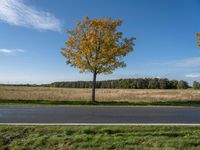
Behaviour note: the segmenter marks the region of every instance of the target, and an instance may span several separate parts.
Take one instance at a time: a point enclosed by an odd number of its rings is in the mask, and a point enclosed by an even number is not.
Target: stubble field
[[[200,99],[200,90],[191,90],[193,89],[185,90],[158,90],[132,89],[97,89],[96,92],[96,97],[97,101],[104,102],[147,102],[178,101],[199,101]],[[34,100],[67,101],[89,101],[91,98],[91,89],[66,88],[62,88],[40,87],[29,87],[7,86],[0,86],[0,100]]]

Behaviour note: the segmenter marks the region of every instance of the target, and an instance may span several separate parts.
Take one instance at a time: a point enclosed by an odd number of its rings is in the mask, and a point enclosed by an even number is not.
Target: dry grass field
[[[185,90],[147,90],[127,89],[97,89],[96,92],[96,97],[98,101],[104,101],[127,102],[147,102],[168,101],[186,101],[190,100],[192,101],[196,100],[200,100],[200,90],[191,90],[193,89]],[[64,88],[60,88],[38,87],[20,87],[4,86],[0,86],[0,100],[54,100],[59,101],[63,100],[68,101],[86,101],[90,100],[91,94],[91,89],[80,89]]]

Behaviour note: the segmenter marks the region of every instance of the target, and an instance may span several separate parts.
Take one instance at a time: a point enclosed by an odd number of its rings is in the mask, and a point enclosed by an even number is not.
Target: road
[[[63,123],[86,123],[93,124],[91,123],[110,124],[146,124],[144,123],[151,124],[181,124],[200,124],[200,108],[190,107],[124,107],[115,107],[105,106],[107,107],[99,106],[40,106],[0,106],[0,123],[38,123],[53,124],[58,123],[56,124]]]

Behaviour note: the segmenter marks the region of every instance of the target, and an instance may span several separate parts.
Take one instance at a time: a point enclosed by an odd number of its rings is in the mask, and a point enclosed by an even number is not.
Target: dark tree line
[[[140,78],[136,79],[125,79],[113,80],[97,81],[96,86],[98,88],[104,88],[123,89],[184,89],[191,88],[186,81],[180,80],[181,81],[175,80],[162,79],[154,78]],[[0,84],[0,86],[15,86],[34,87],[52,87],[71,88],[91,88],[92,86],[92,82],[90,81],[70,81],[66,82],[56,82],[49,84],[43,84],[39,85],[35,84]],[[200,89],[200,82],[194,81],[192,87],[194,89]]]
[[[96,88],[103,88],[122,89],[185,89],[190,88],[190,87],[186,81],[180,80],[182,81],[174,80],[163,79],[153,78],[140,78],[138,79],[125,79],[113,80],[97,81],[96,84]],[[91,88],[92,86],[92,82],[90,81],[76,81],[70,82],[70,81],[68,82],[55,82],[50,84],[49,86],[52,87],[57,87],[74,88]]]

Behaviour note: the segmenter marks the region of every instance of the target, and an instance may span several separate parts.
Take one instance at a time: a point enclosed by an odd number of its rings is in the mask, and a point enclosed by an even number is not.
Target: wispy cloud
[[[34,28],[40,30],[44,30],[61,31],[61,22],[55,17],[50,13],[48,12],[37,9],[34,7],[29,6],[24,3],[24,0],[0,0],[0,21],[2,21],[8,23],[12,25],[28,27]]]
[[[186,74],[185,77],[190,78],[199,78],[200,77],[200,73],[189,73],[191,74]]]
[[[187,68],[192,67],[200,67],[200,57],[190,57],[190,58],[175,60],[168,61],[164,61],[149,63],[146,65],[151,66],[149,65],[154,66],[166,66],[181,67],[189,67]]]
[[[22,49],[10,49],[2,48],[1,50],[0,48],[0,53],[8,55],[13,55],[14,53],[14,55],[18,53],[21,53],[26,52]]]
[[[200,67],[200,57],[191,57],[193,58],[183,59],[185,60],[181,60],[175,64],[177,65],[175,66],[182,67]]]

